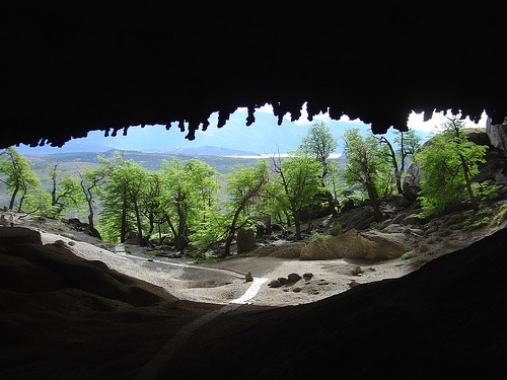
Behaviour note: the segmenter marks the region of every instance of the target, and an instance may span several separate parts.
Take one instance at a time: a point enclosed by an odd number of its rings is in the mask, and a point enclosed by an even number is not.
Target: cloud
[[[407,126],[411,129],[427,132],[438,132],[442,130],[442,126],[447,122],[449,118],[456,117],[464,117],[460,114],[455,115],[449,110],[444,113],[443,111],[437,112],[433,112],[432,117],[428,121],[424,121],[424,113],[418,113],[412,112],[408,117]],[[469,115],[464,118],[466,128],[470,128],[477,127],[485,128],[486,124],[487,116],[484,111],[479,121],[476,123],[470,120]]]

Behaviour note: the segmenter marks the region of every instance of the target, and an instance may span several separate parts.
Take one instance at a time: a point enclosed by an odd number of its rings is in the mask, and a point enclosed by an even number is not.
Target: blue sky
[[[106,151],[110,149],[133,150],[151,152],[165,152],[177,148],[212,146],[252,152],[259,154],[285,153],[297,148],[313,123],[322,121],[327,125],[339,144],[336,154],[340,153],[343,145],[342,133],[347,129],[358,128],[366,134],[370,132],[370,127],[359,120],[351,120],[345,116],[338,120],[332,120],[327,113],[316,115],[311,122],[307,120],[306,106],[302,110],[302,115],[299,120],[292,122],[288,113],[284,118],[282,123],[279,127],[270,105],[266,105],[257,109],[255,113],[256,122],[247,128],[246,124],[247,110],[239,107],[232,115],[224,127],[217,129],[218,114],[214,113],[209,117],[210,125],[206,131],[197,131],[195,140],[191,141],[185,139],[186,132],[181,132],[175,123],[169,130],[160,125],[142,127],[138,126],[129,127],[126,137],[121,129],[116,136],[105,137],[103,131],[91,131],[86,138],[74,139],[66,143],[62,148],[42,147],[33,148],[22,145],[16,148],[23,154],[52,153],[84,151]],[[423,115],[413,113],[407,116],[407,126],[415,131],[424,139],[440,125],[445,121],[445,114],[436,112],[431,120],[423,123]],[[484,126],[485,122],[482,118],[478,125]],[[392,134],[392,129],[389,129],[387,138]],[[476,125],[470,122],[470,126]]]

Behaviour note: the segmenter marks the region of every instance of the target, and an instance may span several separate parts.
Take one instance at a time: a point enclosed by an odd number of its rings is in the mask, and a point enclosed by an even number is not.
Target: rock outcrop
[[[488,119],[486,127],[486,131],[491,143],[491,145],[498,149],[504,151],[502,152],[507,152],[507,123],[499,124],[492,124],[491,119]]]
[[[0,227],[0,249],[7,251],[7,250],[11,249],[20,244],[33,244],[42,245],[41,234],[37,231],[26,228],[20,227]]]
[[[352,229],[340,235],[326,239],[319,238],[312,242],[302,249],[300,256],[300,260],[320,260],[342,258],[351,258],[373,260],[381,260],[397,258],[410,249],[404,245],[405,236],[401,233],[394,233],[390,234],[374,231],[362,232]]]
[[[254,250],[256,246],[256,239],[255,230],[242,228],[238,230],[236,239],[237,249],[238,254],[250,252]]]

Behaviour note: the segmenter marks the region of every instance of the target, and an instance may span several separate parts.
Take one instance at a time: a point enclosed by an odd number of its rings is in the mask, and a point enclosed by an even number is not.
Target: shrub
[[[412,251],[408,251],[401,255],[401,257],[403,260],[407,260],[413,257],[413,253]]]
[[[335,223],[332,229],[331,234],[333,236],[337,236],[341,234],[342,232],[342,228],[341,224],[337,222],[338,223]]]
[[[314,241],[320,238],[321,239],[328,239],[332,237],[332,235],[328,235],[317,233],[315,234],[313,234],[308,240],[309,243]]]
[[[494,219],[496,222],[498,227],[498,225],[499,225],[507,219],[507,202],[506,202],[502,204],[497,214],[495,215]]]

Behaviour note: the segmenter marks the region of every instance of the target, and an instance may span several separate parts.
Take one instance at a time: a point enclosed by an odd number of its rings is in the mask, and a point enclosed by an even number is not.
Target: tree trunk
[[[126,211],[126,202],[124,198],[123,206],[122,206],[121,225],[120,238],[120,242],[123,243],[126,241],[126,235],[127,223],[126,216],[127,218]]]
[[[374,213],[374,217],[376,222],[380,222],[382,219],[382,214],[380,210],[379,203],[375,188],[370,176],[369,173],[365,173],[365,186],[367,189],[368,194]]]
[[[479,210],[478,204],[473,194],[473,191],[471,186],[471,182],[469,177],[469,173],[468,166],[463,156],[460,153],[460,158],[463,168],[464,176],[468,193],[472,204],[473,209],[475,213]]]
[[[298,210],[294,207],[296,206],[292,206],[292,212],[294,220],[295,232],[296,241],[297,240],[302,240],[301,231],[301,224]]]
[[[14,190],[13,194],[12,194],[9,206],[10,211],[11,210],[13,210],[15,201],[15,199],[19,190],[19,184]]]
[[[393,148],[391,143],[384,137],[383,136],[380,140],[380,141],[388,146],[390,153],[391,160],[395,176],[397,190],[399,194],[402,194],[401,177],[401,173],[398,167],[398,163],[396,159],[396,154]]]
[[[137,200],[135,200],[134,203],[134,209],[136,221],[138,239],[138,244],[141,245],[143,245],[144,241],[143,240],[143,233],[141,219],[138,204]]]

